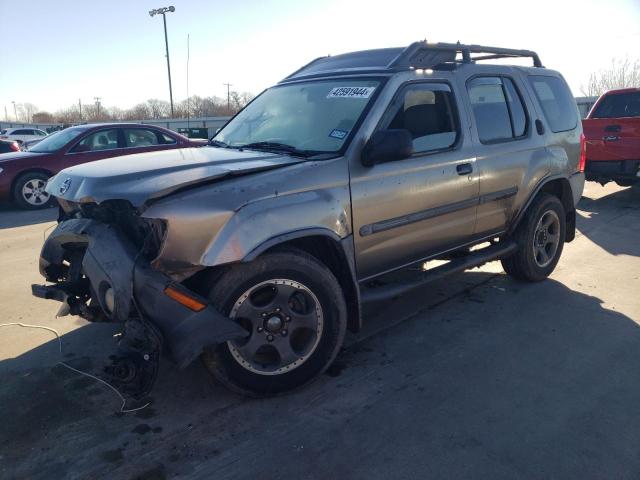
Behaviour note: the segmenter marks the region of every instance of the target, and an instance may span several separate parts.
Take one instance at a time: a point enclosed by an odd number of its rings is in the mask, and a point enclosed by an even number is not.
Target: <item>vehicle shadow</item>
[[[578,204],[578,210],[577,227],[579,232],[613,255],[625,254],[635,256],[640,256],[640,241],[630,242],[628,238],[640,238],[640,188],[632,187],[623,189],[602,197],[595,199],[583,197]]]
[[[58,212],[57,208],[47,208],[40,210],[22,210],[10,203],[0,202],[0,229],[6,229],[55,221],[57,218]]]
[[[7,478],[114,478],[163,478],[192,476],[199,478],[295,478],[383,478],[414,478],[430,471],[430,478],[634,478],[640,473],[640,460],[634,447],[640,443],[640,416],[634,414],[640,394],[640,330],[633,320],[622,313],[604,308],[599,298],[577,292],[552,279],[538,284],[519,284],[502,275],[471,271],[465,274],[478,288],[464,289],[444,304],[437,302],[436,293],[449,279],[382,305],[366,320],[406,318],[393,328],[363,336],[345,349],[322,379],[288,396],[261,400],[241,398],[213,382],[199,361],[182,371],[165,362],[149,407],[133,414],[118,414],[119,402],[113,391],[55,365],[55,342],[51,342],[0,364],[0,425],[0,476]],[[113,341],[106,326],[91,324],[64,335],[64,350],[80,368],[97,369],[96,343]]]

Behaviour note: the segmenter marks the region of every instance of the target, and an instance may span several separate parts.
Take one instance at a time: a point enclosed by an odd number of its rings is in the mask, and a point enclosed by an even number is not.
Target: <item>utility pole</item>
[[[97,108],[97,112],[96,116],[98,120],[99,119],[100,113],[100,103],[101,97],[94,97],[96,106]]]
[[[15,121],[18,122],[17,112],[16,105],[15,101],[12,101],[13,106],[14,110],[14,113]]]
[[[82,106],[81,99],[78,100],[79,108],[79,119],[81,123],[82,121]]]
[[[228,114],[232,113],[231,112],[230,107],[230,86],[232,86],[232,84],[228,83],[224,83],[223,85],[227,86],[227,106]]]
[[[152,17],[157,14],[161,14],[163,17],[164,31],[165,39],[166,55],[170,97],[171,117],[174,118],[174,108],[172,94],[172,87],[171,78],[170,63],[168,43],[167,29],[166,20],[166,12],[175,12],[175,8],[176,7],[172,6],[155,9],[149,11],[149,15]]]
[[[5,121],[9,122],[8,121],[8,119],[7,108],[5,104],[4,109],[5,117]]]

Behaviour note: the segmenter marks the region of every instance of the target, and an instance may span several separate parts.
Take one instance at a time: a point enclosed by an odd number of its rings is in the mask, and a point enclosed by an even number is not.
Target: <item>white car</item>
[[[32,128],[21,127],[19,128],[9,128],[0,130],[0,139],[16,141],[21,144],[26,141],[33,140],[40,140],[47,136],[47,133],[40,129]]]

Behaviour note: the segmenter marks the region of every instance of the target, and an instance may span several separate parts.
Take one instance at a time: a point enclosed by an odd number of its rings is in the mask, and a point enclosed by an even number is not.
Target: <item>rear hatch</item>
[[[607,94],[598,101],[590,113],[587,119],[583,120],[583,129],[586,141],[586,152],[587,160],[594,161],[603,161],[640,160],[640,89]]]

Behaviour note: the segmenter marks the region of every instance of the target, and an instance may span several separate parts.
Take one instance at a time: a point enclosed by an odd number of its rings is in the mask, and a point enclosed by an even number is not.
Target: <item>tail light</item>
[[[578,166],[578,170],[579,172],[583,172],[585,171],[586,161],[586,139],[584,134],[580,134],[580,157]]]
[[[12,142],[10,145],[10,149],[13,151],[20,151],[20,147],[19,146],[16,142]]]

